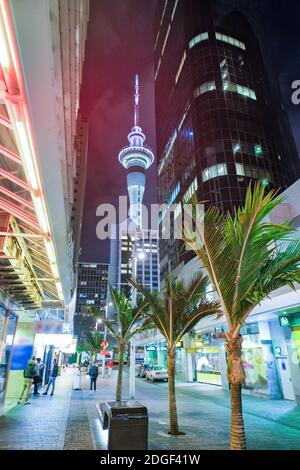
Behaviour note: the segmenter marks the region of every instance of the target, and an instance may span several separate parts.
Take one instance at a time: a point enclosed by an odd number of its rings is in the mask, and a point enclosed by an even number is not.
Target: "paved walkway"
[[[19,405],[0,418],[0,449],[92,449],[104,449],[108,431],[103,431],[99,423],[95,405],[98,400],[109,401],[114,400],[116,370],[111,379],[98,379],[98,391],[90,396],[88,376],[82,375],[82,390],[72,392],[73,370],[69,369],[58,379],[54,397],[46,396],[32,397],[30,406]],[[177,383],[177,398],[180,427],[182,431],[186,432],[186,436],[174,437],[168,436],[168,383],[149,383],[137,377],[136,388],[136,399],[146,405],[149,411],[149,449],[176,449],[180,450],[195,449],[228,449],[229,423],[230,414],[228,393],[218,387],[198,384]],[[248,449],[300,449],[300,407],[293,402],[281,400],[268,400],[260,398],[245,396],[243,400]],[[125,374],[123,399],[128,398],[129,387],[127,374]]]

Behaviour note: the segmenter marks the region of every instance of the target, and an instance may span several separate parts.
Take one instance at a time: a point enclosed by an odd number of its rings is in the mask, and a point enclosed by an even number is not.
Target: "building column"
[[[227,377],[227,362],[226,353],[224,345],[221,347],[219,347],[219,358],[220,364],[221,378],[222,388],[225,390],[229,390],[229,385]]]
[[[300,405],[300,368],[299,355],[299,351],[295,342],[297,338],[293,330],[291,340],[286,341],[288,353],[289,363],[291,375],[291,380],[295,396],[295,399],[298,405]]]
[[[258,324],[260,338],[263,354],[264,361],[266,372],[268,387],[268,393],[270,399],[282,399],[282,393],[279,386],[274,354],[273,351],[273,346],[272,342],[270,329],[268,321],[259,321]]]

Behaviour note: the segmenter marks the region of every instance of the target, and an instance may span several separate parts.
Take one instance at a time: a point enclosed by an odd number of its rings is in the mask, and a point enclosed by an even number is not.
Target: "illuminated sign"
[[[283,327],[295,327],[300,326],[300,316],[295,316],[289,315],[291,316],[280,316],[279,319],[280,325]]]

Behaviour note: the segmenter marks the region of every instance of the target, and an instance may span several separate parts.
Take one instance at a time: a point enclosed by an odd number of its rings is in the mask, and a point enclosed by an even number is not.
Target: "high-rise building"
[[[159,289],[159,240],[158,231],[142,229],[133,233],[120,235],[120,240],[112,241],[111,246],[111,269],[113,270],[117,265],[117,276],[115,276],[115,282],[111,279],[112,285],[117,285],[119,290],[123,290],[128,298],[132,298],[132,287],[128,281],[128,276],[133,276],[148,289],[152,292]],[[113,254],[118,246],[118,264],[112,264]]]
[[[76,267],[79,259],[80,251],[81,232],[83,213],[85,189],[86,183],[87,161],[88,135],[88,121],[78,112],[77,127],[75,141],[76,165],[76,171],[74,183],[74,191],[72,211],[71,219],[73,232],[73,270],[76,271]]]
[[[76,313],[79,314],[85,312],[86,307],[90,306],[94,307],[100,311],[104,312],[106,303],[108,282],[108,264],[100,263],[86,263],[82,262],[78,264],[78,271],[77,294]]]
[[[82,337],[83,334],[94,326],[95,322],[94,318],[89,315],[89,308],[91,307],[99,311],[99,317],[104,317],[106,314],[106,307],[108,284],[108,271],[109,265],[102,263],[89,263],[79,262],[77,269],[77,277],[76,302],[74,322],[74,332],[78,337]]]
[[[263,45],[263,31],[259,16],[259,1],[163,0],[157,3],[154,35],[156,123],[158,166],[158,203],[167,205],[189,199],[196,191],[198,200],[218,206],[222,211],[232,210],[243,201],[246,188],[252,180],[260,180],[268,188],[287,188],[300,176],[299,160],[282,103],[278,85],[268,61],[268,57]],[[171,236],[170,240],[162,240],[160,245],[161,279],[169,272],[180,269],[180,264],[191,256],[181,249],[181,243]]]
[[[134,248],[133,256],[134,270],[134,274],[137,280],[146,288],[151,292],[159,290],[159,236],[158,231],[152,230],[143,230],[138,234]]]

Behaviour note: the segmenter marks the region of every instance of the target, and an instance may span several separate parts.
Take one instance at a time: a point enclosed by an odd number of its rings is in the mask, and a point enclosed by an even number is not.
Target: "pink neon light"
[[[2,0],[0,3],[7,36],[11,55],[14,67],[14,69],[20,92],[21,98],[20,106],[24,114],[24,124],[27,130],[28,135],[33,155],[33,164],[36,171],[36,175],[38,180],[38,183],[41,193],[42,189],[41,182],[37,164],[37,156],[36,146],[33,137],[33,132],[25,88],[25,85],[23,79],[22,69],[18,52],[18,49],[9,7],[7,0]]]

